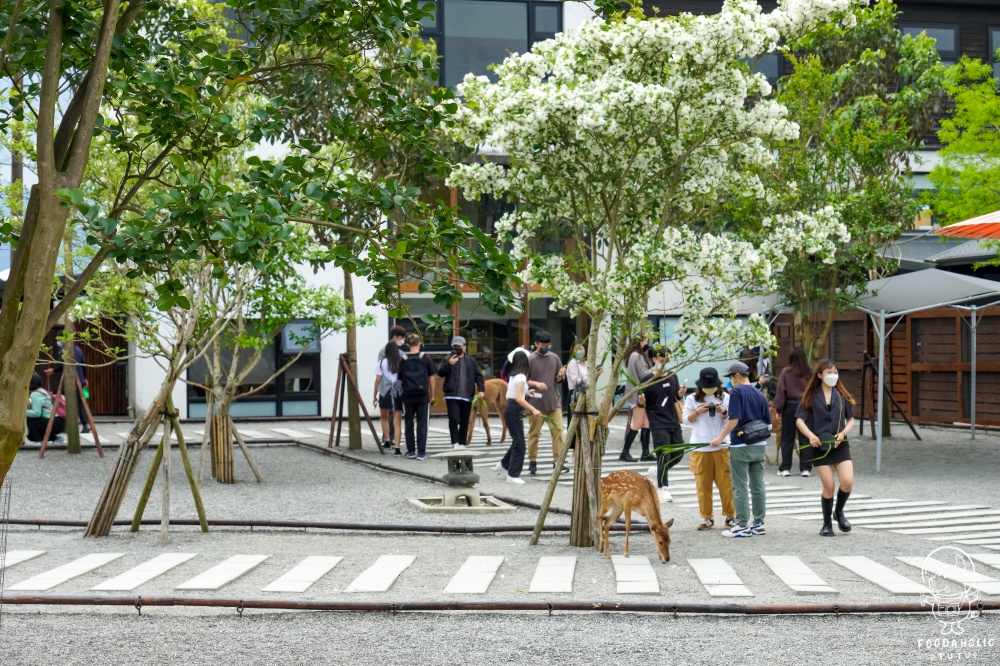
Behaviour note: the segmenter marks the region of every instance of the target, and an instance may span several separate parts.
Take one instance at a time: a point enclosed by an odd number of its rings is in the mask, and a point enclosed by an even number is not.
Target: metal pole
[[[876,471],[881,473],[882,442],[883,410],[882,408],[884,399],[884,375],[885,363],[884,359],[885,349],[885,337],[886,315],[885,310],[881,310],[879,314],[878,332],[879,340],[878,374],[877,401],[876,405],[877,413],[876,458]]]
[[[976,414],[977,392],[977,309],[974,304],[971,308],[971,377],[970,418],[971,424],[970,431],[972,440],[976,440]]]

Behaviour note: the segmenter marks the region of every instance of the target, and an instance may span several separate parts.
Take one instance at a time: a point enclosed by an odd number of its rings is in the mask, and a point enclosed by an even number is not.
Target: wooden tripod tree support
[[[862,406],[867,405],[866,398],[866,391],[871,400],[872,408],[869,412],[871,423],[871,437],[875,439],[876,409],[882,406],[875,406],[875,397],[877,393],[878,377],[878,368],[876,359],[866,352],[864,356],[862,384]],[[918,441],[923,441],[914,425],[894,396],[888,382],[884,382],[884,395],[889,398],[896,411],[908,426]],[[871,372],[871,387],[864,377]],[[888,410],[891,417],[892,410]]]
[[[176,434],[184,469],[194,501],[202,532],[209,532],[204,508],[184,437],[179,424],[178,415],[173,406],[172,400],[168,399],[166,410],[160,416],[159,420],[163,425],[163,434],[136,509],[130,531],[134,532],[138,531],[144,511],[160,468],[163,468],[163,495],[161,513],[161,545],[166,545],[168,538],[170,491],[170,443],[172,434]]]
[[[600,474],[603,451],[601,446],[592,446],[590,430],[590,419],[587,413],[587,396],[578,394],[564,446],[549,483],[530,542],[531,545],[537,545],[563,467],[574,439],[578,442],[574,479],[573,502],[570,532],[570,545],[578,547],[596,547],[599,543]]]
[[[235,480],[233,458],[233,440],[237,443],[246,459],[258,483],[266,482],[261,471],[253,459],[245,442],[235,425],[231,417],[228,413],[224,415],[215,415],[210,420],[210,428],[206,432],[205,436],[208,440],[212,461],[212,475],[219,483],[234,484]],[[204,438],[200,467],[203,468],[205,448]]]
[[[78,394],[83,405],[84,409],[84,414],[91,429],[99,456],[103,459],[104,455],[103,449],[100,443],[98,434],[87,399],[83,396],[83,388],[75,369],[71,369],[78,388]],[[56,408],[62,395],[62,389],[66,374],[65,370],[62,374],[53,402],[53,407],[39,451],[38,458],[43,458],[46,449],[56,416]]]
[[[330,433],[328,441],[328,448],[335,446],[340,446],[341,429],[345,416],[345,403],[349,386],[363,413],[375,441],[380,454],[385,455],[385,451],[381,445],[381,441],[365,404],[361,398],[359,389],[356,380],[351,371],[346,354],[341,354],[339,358],[337,379],[333,406],[334,412],[331,422]]]

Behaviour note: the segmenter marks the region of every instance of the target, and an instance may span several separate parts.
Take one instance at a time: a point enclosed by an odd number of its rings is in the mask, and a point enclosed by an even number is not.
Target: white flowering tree
[[[742,201],[746,207],[774,198],[755,173],[776,159],[767,143],[797,137],[798,127],[772,98],[765,76],[753,73],[748,63],[822,21],[850,20],[850,0],[786,0],[768,14],[751,0],[731,0],[715,15],[647,19],[636,13],[586,23],[574,31],[535,45],[531,53],[512,55],[496,68],[497,81],[467,75],[462,87],[464,102],[451,120],[451,134],[467,146],[489,146],[510,156],[509,167],[486,161],[458,166],[449,180],[471,199],[487,194],[510,197],[520,205],[497,226],[502,241],[512,243],[512,258],[524,266],[522,277],[553,298],[553,306],[592,318],[587,347],[591,368],[610,355],[612,369],[601,386],[595,372],[588,379],[589,408],[599,412],[592,459],[597,462],[607,437],[607,423],[623,403],[614,401],[615,381],[625,360],[620,355],[643,320],[649,292],[668,283],[680,294],[682,336],[672,347],[672,371],[698,359],[703,350],[728,350],[772,341],[765,321],[757,315],[743,321],[735,316],[738,297],[771,290],[773,278],[793,253],[807,253],[825,261],[849,237],[833,208],[761,219],[763,231],[751,242],[721,231],[720,202]],[[537,240],[555,233],[567,241],[562,254],[542,254]],[[589,545],[597,518],[573,516],[589,525],[575,545]],[[589,487],[598,487],[597,464]],[[593,498],[574,506],[596,506]]]

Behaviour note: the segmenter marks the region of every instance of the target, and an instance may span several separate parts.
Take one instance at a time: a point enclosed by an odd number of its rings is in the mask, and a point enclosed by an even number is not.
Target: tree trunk
[[[44,201],[37,184],[32,190],[22,230],[21,241],[13,252],[11,269],[0,310],[0,484],[4,480],[18,451],[24,442],[25,422],[25,407],[31,375],[34,371],[36,358],[44,337],[51,298],[52,278],[68,213],[53,196]]]
[[[357,346],[357,327],[355,318],[356,314],[353,288],[352,275],[348,270],[344,268],[344,296],[346,303],[347,324],[346,335],[346,353],[350,370],[354,377],[358,379]],[[353,386],[348,381],[348,434],[349,450],[358,450],[362,448],[361,420],[358,401],[361,399],[354,390]]]
[[[74,335],[75,331],[75,322],[67,317],[65,326],[66,340],[63,350],[63,393],[66,403],[66,416],[65,421],[67,441],[67,451],[71,454],[78,454],[82,451],[80,439],[80,415],[78,407],[78,388],[76,382],[77,376]]]
[[[210,434],[210,444],[213,450],[214,476],[219,483],[230,484],[235,483],[233,459],[233,435],[229,407],[230,403],[222,397],[217,395],[213,403],[206,425]]]
[[[175,380],[169,379],[162,384],[159,392],[143,416],[134,423],[125,441],[120,447],[111,473],[108,478],[85,532],[85,537],[100,537],[109,535],[114,521],[119,511],[125,495],[139,461],[142,450],[147,446],[161,420],[161,414],[166,403],[166,398],[173,389]]]

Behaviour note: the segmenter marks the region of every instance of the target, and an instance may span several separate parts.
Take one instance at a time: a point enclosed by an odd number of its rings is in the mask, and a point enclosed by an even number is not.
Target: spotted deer
[[[624,513],[626,528],[624,556],[628,557],[629,551],[628,543],[631,523],[631,512],[635,511],[647,519],[661,562],[669,562],[670,556],[669,550],[670,540],[669,529],[674,523],[673,518],[666,522],[662,522],[660,514],[660,505],[656,488],[652,481],[633,471],[627,470],[619,470],[611,473],[601,481],[601,501],[600,516],[610,509],[610,513],[602,525],[600,548],[604,550],[606,557],[610,558],[609,534],[611,525]]]
[[[473,437],[476,419],[477,415],[481,415],[487,438],[487,446],[492,445],[492,437],[489,425],[488,415],[491,410],[496,410],[502,425],[501,445],[505,441],[507,434],[507,426],[503,416],[507,403],[507,397],[508,383],[501,379],[490,379],[485,382],[484,394],[486,398],[479,402],[475,411],[471,412],[466,445],[470,443]]]

